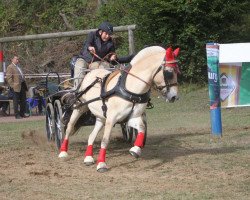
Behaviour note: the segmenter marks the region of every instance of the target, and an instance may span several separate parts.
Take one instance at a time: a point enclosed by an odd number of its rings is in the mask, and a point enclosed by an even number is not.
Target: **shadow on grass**
[[[205,155],[213,155],[228,154],[233,153],[239,150],[243,150],[250,149],[250,147],[245,147],[232,145],[232,146],[225,145],[221,142],[213,143],[205,138],[210,136],[210,133],[205,131],[200,131],[196,132],[190,132],[183,134],[184,133],[168,134],[152,135],[148,136],[146,145],[142,152],[142,160],[157,160],[157,164],[151,165],[146,168],[160,167],[166,163],[174,161],[177,157],[187,157],[191,155],[198,154]],[[138,159],[133,159],[129,160],[123,159],[130,153],[128,152],[132,145],[126,142],[121,138],[114,138],[110,143],[107,151],[108,159],[118,157],[122,160],[119,164],[112,167],[115,168],[121,166],[130,166],[134,163],[138,161]],[[75,142],[71,144],[71,148],[77,151],[85,152],[87,142]],[[100,146],[100,142],[96,142],[94,146],[94,155],[97,156],[99,152]],[[199,141],[203,142],[197,142],[197,136]],[[192,145],[188,144],[189,140]],[[203,143],[196,145],[196,143]]]

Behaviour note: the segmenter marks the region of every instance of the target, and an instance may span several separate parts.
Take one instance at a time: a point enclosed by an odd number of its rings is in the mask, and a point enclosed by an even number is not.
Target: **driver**
[[[86,41],[84,42],[83,47],[78,58],[75,63],[74,72],[74,87],[77,88],[77,87],[81,82],[85,74],[84,70],[88,68],[93,69],[98,68],[101,62],[102,61],[98,58],[104,58],[109,61],[113,61],[116,60],[115,47],[111,36],[113,33],[113,26],[108,22],[103,22],[99,26],[97,31],[90,32],[87,37]],[[102,62],[102,66],[106,68],[110,67],[108,63],[104,62]],[[94,56],[95,53],[98,56]]]

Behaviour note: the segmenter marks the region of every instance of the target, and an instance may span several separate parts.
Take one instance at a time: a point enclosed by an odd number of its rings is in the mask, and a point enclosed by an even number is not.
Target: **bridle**
[[[173,79],[173,72],[170,72],[164,68],[168,67],[167,66],[171,67],[177,73],[179,72],[178,66],[176,63],[176,66],[172,67],[174,66],[170,66],[167,64],[173,64],[173,62],[168,62],[164,60],[162,64],[159,67],[155,73],[153,77],[153,80],[157,74],[162,70],[163,71],[163,75],[165,84],[164,86],[159,86],[155,85],[155,89],[161,92],[165,87],[167,92],[169,92],[170,88],[173,86],[177,86],[178,84],[178,82],[173,83],[169,83],[171,82],[169,81]]]

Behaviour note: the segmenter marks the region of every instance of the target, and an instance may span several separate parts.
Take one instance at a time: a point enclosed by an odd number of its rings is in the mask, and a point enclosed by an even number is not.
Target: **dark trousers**
[[[1,107],[3,111],[7,111],[8,105],[9,107],[8,97],[4,96],[5,95],[0,94],[0,100],[4,100],[2,101],[0,101],[0,109]],[[5,101],[7,102],[4,102]]]
[[[43,107],[43,97],[39,95],[38,95],[37,99],[38,97],[38,109],[39,113],[42,113]]]
[[[13,95],[13,100],[14,112],[16,116],[19,115],[23,116],[25,114],[26,110],[26,84],[23,82],[21,85],[21,91],[19,92],[14,92]]]

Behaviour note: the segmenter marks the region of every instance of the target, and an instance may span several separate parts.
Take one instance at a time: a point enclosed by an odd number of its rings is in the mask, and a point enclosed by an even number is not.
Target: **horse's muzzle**
[[[170,98],[171,99],[166,98],[166,102],[173,103],[178,100],[179,100],[179,97],[178,96],[174,96]]]

